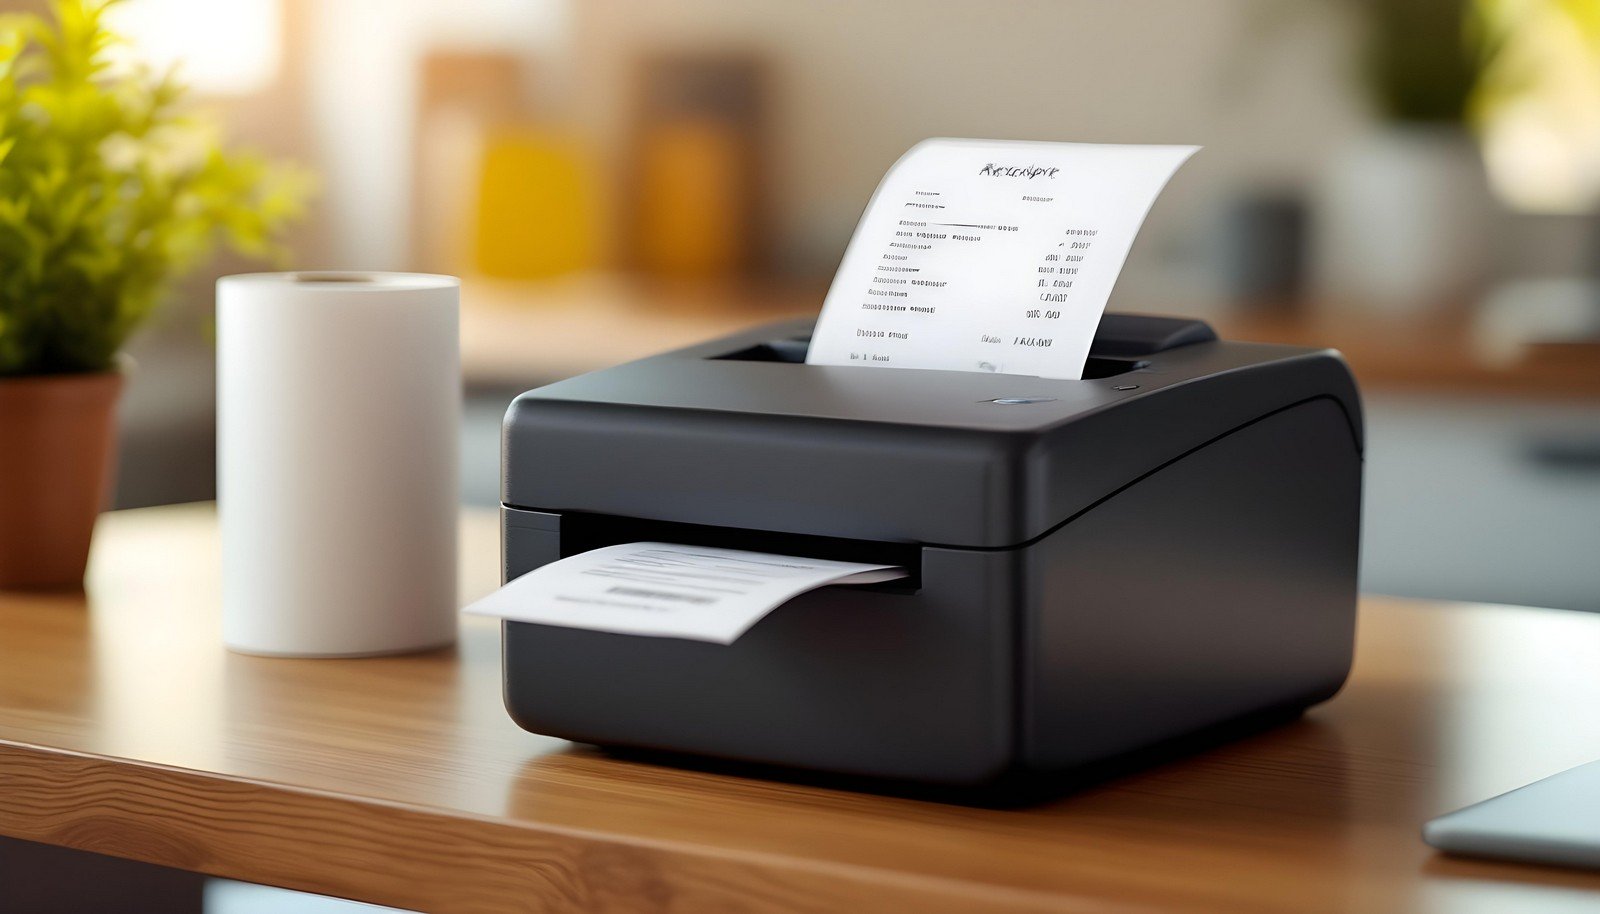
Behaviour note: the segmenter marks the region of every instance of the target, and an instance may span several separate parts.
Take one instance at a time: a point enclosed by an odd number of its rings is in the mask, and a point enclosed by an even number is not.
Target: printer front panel
[[[716,411],[609,405],[523,397],[511,409],[505,435],[503,504],[524,509],[589,513],[873,541],[917,542],[961,546],[1008,546],[1026,537],[1018,534],[1019,468],[1034,435]]]
[[[828,587],[802,595],[780,607],[731,645],[607,633],[522,623],[504,623],[505,701],[513,719],[530,731],[600,745],[685,753],[862,776],[949,785],[981,785],[1005,773],[1015,761],[1015,626],[1019,552],[921,548],[917,587]],[[505,508],[505,575],[514,576],[562,556],[563,520],[559,514]]]

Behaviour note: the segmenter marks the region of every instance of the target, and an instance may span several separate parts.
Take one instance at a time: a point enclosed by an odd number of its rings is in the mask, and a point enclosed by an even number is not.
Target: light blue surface
[[[1363,536],[1362,588],[1366,591],[1411,596],[1600,611],[1600,464],[1558,464],[1539,458],[1538,452],[1553,445],[1600,448],[1600,406],[1429,398],[1369,397]]]
[[[1552,776],[1500,796],[1432,820],[1424,828],[1424,839],[1434,847],[1454,853],[1537,863],[1600,869],[1600,760]]]
[[[383,914],[387,912],[407,913],[397,909],[259,885],[212,878],[206,882],[203,898],[203,914]]]

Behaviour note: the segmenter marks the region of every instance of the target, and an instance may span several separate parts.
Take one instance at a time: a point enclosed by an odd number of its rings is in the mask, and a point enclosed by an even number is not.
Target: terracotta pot
[[[0,378],[0,588],[19,589],[81,587],[95,521],[109,496],[115,439],[115,407],[125,379],[120,371]]]

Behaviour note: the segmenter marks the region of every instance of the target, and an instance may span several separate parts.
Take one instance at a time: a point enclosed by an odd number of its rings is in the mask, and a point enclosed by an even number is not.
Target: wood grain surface
[[[1600,615],[1370,598],[1363,604],[1356,674],[1343,694],[1292,725],[1021,810],[981,809],[625,760],[517,730],[500,707],[497,629],[487,620],[465,620],[457,649],[407,657],[359,660],[281,660],[227,654],[218,633],[215,518],[208,506],[117,513],[103,519],[87,594],[0,595],[0,834],[219,875],[426,911],[1389,911],[1563,911],[1600,909],[1600,875],[1436,857],[1417,837],[1426,818],[1600,756]],[[492,513],[464,517],[464,600],[496,584],[497,528]]]

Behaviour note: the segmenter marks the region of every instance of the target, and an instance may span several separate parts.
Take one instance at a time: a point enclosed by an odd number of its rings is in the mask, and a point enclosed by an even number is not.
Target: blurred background
[[[240,142],[298,161],[319,176],[320,192],[294,239],[293,267],[438,271],[463,275],[464,499],[497,504],[499,419],[510,396],[528,387],[761,322],[814,312],[873,185],[904,148],[927,136],[1204,144],[1153,210],[1112,301],[1112,309],[1204,316],[1230,337],[1340,347],[1356,370],[1369,410],[1364,590],[1600,611],[1600,26],[1595,0],[939,0],[786,2],[759,0],[127,0],[114,20],[131,41],[124,53],[179,70]],[[210,498],[213,494],[212,290],[214,276],[260,266],[224,259],[177,290],[161,319],[133,345],[138,371],[124,407],[120,507]]]

